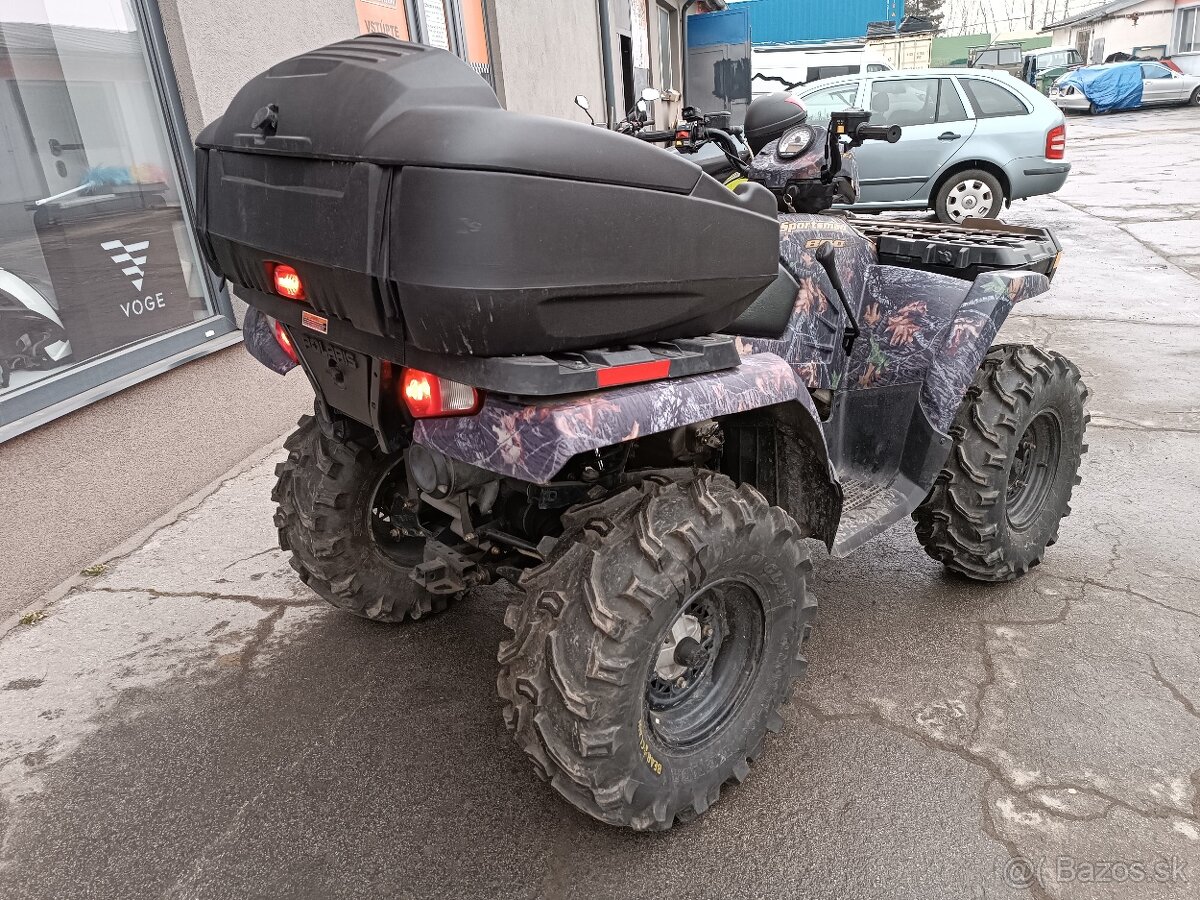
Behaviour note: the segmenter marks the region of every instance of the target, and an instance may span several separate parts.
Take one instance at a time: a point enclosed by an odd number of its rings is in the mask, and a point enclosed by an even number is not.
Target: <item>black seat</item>
[[[780,266],[778,278],[723,332],[730,335],[749,337],[780,338],[788,326],[799,289],[799,285],[787,270]]]
[[[778,215],[778,203],[774,194],[763,185],[755,182],[743,182],[734,189],[734,194],[747,202],[751,210],[767,216],[774,217]]]

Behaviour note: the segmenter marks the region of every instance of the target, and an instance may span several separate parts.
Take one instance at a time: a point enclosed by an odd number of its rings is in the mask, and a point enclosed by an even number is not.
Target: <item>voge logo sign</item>
[[[111,256],[112,262],[119,264],[130,261],[131,265],[122,269],[123,274],[129,277],[134,287],[140,290],[143,284],[144,272],[141,266],[145,264],[148,258],[145,254],[134,258],[133,254],[147,251],[149,244],[148,240],[128,245],[118,239],[100,244],[103,250],[110,252],[119,248],[122,252]]]
[[[101,248],[111,254],[112,261],[122,268],[122,273],[128,277],[135,288],[140,291],[144,282],[145,272],[142,267],[147,263],[149,240],[145,240],[128,244],[120,240],[113,240],[101,243]],[[126,318],[166,307],[165,300],[161,292],[121,304],[121,308]],[[121,252],[112,253],[117,250]]]

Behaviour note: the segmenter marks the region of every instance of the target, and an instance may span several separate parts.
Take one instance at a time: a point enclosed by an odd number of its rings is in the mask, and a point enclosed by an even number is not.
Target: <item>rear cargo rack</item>
[[[429,354],[411,347],[406,348],[405,360],[408,365],[494,393],[528,396],[553,396],[594,391],[601,388],[647,381],[672,379],[738,367],[741,362],[734,337],[716,334],[651,344],[546,355],[479,357]]]
[[[1020,270],[1037,272],[1053,279],[1062,247],[1050,229],[1018,226],[992,220],[970,219],[958,225],[850,215],[847,220],[853,227],[876,244],[880,263],[935,272],[953,277],[972,281],[985,271]]]

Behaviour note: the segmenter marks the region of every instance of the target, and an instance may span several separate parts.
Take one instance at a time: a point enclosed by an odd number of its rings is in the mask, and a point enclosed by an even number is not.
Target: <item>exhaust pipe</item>
[[[498,480],[498,476],[491,472],[450,458],[441,453],[415,443],[405,452],[409,483],[415,486],[423,493],[434,499],[444,499],[474,487],[478,487]]]

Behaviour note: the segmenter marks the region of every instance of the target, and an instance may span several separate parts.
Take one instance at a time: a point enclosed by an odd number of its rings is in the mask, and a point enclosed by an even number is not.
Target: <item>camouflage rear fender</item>
[[[611,389],[560,399],[532,399],[521,402],[488,396],[480,412],[470,417],[417,420],[412,441],[452,458],[504,476],[539,484],[548,483],[573,456],[710,419],[739,414],[796,400],[815,424],[819,419],[807,389],[786,361],[771,352],[746,356],[737,368],[667,381],[660,381]]]
[[[1050,281],[1042,274],[1018,271],[987,272],[979,276],[942,335],[940,345],[934,348],[930,366],[920,392],[920,404],[931,424],[944,434],[954,421],[966,392],[1001,326],[1016,303],[1049,291]]]

